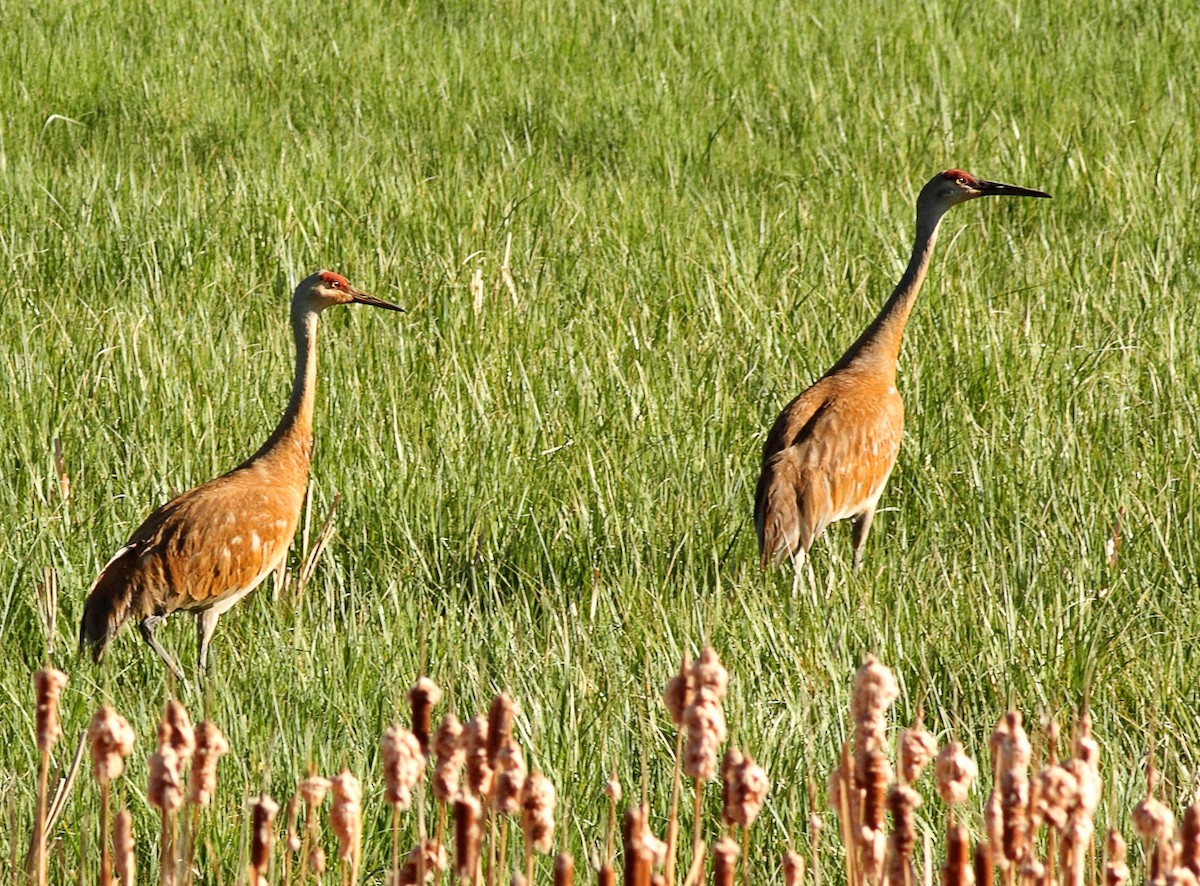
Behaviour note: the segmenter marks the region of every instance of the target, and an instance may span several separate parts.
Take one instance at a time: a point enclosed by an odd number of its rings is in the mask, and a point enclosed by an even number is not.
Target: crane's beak
[[[350,294],[353,302],[377,307],[400,312],[406,312],[405,308],[378,298],[374,296],[356,289],[351,289]]]
[[[978,180],[976,190],[978,190],[981,196],[1017,196],[1051,198],[1050,194],[1039,190],[1024,188],[1018,186],[984,180]]]

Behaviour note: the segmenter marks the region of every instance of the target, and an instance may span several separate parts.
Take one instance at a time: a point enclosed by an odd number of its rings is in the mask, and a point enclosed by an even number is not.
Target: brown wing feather
[[[294,535],[302,504],[304,483],[280,482],[265,465],[249,464],[181,495],[154,511],[139,527],[118,555],[104,568],[89,592],[80,631],[80,646],[91,645],[97,659],[107,641],[129,616],[165,615],[180,610],[205,610],[255,585],[280,562]]]
[[[887,481],[899,450],[903,423],[903,403],[891,384],[857,373],[845,372],[824,377],[788,405],[779,417],[764,446],[763,465],[756,491],[755,518],[763,567],[807,550],[830,522],[852,516],[872,506]]]

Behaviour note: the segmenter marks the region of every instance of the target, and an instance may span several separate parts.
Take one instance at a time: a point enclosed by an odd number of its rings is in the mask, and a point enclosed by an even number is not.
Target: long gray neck
[[[838,362],[831,371],[837,371],[853,364],[868,363],[874,370],[888,374],[894,380],[903,334],[911,312],[926,276],[936,242],[939,224],[945,209],[938,207],[926,208],[918,204],[916,236],[909,262],[903,275],[889,298],[873,321]]]
[[[266,442],[249,461],[255,461],[269,456],[277,450],[292,450],[290,444],[299,444],[306,460],[312,431],[317,375],[317,340],[318,312],[293,300],[291,311],[291,320],[297,356],[294,380],[287,407],[280,421]]]

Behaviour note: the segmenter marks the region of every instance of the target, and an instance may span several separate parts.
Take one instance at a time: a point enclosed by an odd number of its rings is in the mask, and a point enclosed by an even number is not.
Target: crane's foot
[[[143,638],[159,656],[180,682],[185,685],[187,681],[182,670],[172,657],[161,645],[157,640],[154,633],[160,623],[167,617],[158,615],[145,617],[140,623],[140,630]]]

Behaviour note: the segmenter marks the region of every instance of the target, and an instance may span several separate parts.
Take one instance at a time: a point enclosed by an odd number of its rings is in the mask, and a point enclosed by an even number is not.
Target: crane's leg
[[[208,609],[197,613],[199,669],[199,677],[202,682],[206,674],[208,648],[219,618],[219,613],[212,609]]]
[[[856,571],[862,566],[862,554],[871,526],[875,509],[871,507],[858,515],[854,518],[852,535],[853,543],[853,567]]]
[[[800,585],[806,559],[806,550],[801,546],[790,556],[794,571],[793,575],[792,594],[793,599],[797,599],[799,593]]]
[[[171,656],[161,645],[154,636],[154,632],[160,623],[165,620],[166,615],[152,615],[143,619],[140,623],[140,631],[144,640],[150,645],[168,667],[182,683],[186,682],[183,672]]]

